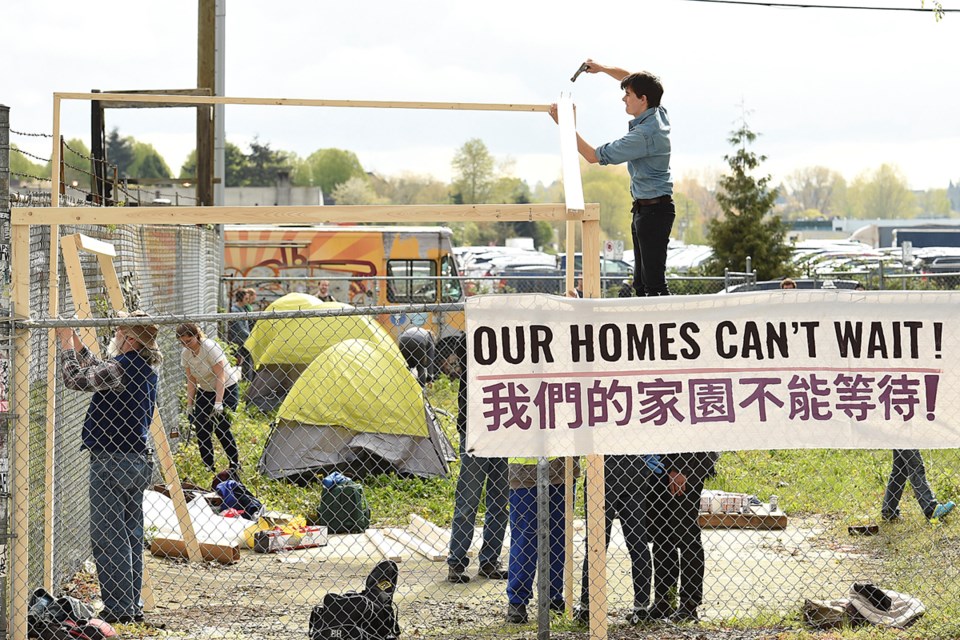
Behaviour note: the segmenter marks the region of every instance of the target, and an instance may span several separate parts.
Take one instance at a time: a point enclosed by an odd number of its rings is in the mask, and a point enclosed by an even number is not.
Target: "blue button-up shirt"
[[[668,114],[664,107],[658,106],[647,110],[629,122],[629,131],[625,136],[615,141],[601,145],[594,150],[601,165],[627,163],[628,172],[631,178],[631,194],[634,199],[649,199],[673,194],[673,185],[670,172],[670,126]]]

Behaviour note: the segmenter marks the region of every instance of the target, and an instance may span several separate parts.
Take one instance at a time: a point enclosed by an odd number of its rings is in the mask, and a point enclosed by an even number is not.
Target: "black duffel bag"
[[[386,560],[377,564],[366,579],[366,588],[361,592],[329,593],[324,596],[323,604],[313,607],[309,621],[309,635],[311,640],[396,640],[400,634],[396,607],[393,601],[398,575],[398,566],[394,561]]]

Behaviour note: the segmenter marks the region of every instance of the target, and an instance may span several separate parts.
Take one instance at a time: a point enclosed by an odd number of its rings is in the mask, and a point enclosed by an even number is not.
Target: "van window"
[[[462,300],[463,294],[455,263],[452,256],[447,255],[442,258],[441,264],[442,288],[441,303],[458,302]]]
[[[436,303],[436,263],[430,260],[390,260],[387,264],[387,274],[388,278],[387,296],[389,302],[404,303]]]

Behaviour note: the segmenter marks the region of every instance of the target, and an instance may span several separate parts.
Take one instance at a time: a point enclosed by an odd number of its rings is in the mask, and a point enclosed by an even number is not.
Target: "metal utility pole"
[[[212,105],[197,105],[196,145],[197,151],[197,192],[198,204],[202,206],[210,206],[214,204],[213,191],[214,161],[214,109]],[[216,87],[216,0],[198,0],[198,68],[197,85],[198,89],[208,89],[212,94]]]

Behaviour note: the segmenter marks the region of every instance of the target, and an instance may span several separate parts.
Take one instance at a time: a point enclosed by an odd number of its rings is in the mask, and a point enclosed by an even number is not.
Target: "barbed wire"
[[[17,152],[21,154],[42,162],[48,162],[51,160],[48,158],[44,158],[23,150],[15,146],[11,146],[8,150]]]
[[[68,145],[67,141],[61,140],[63,147],[70,151],[75,155],[84,159],[90,160],[94,160],[102,162],[106,162],[101,159],[97,159],[77,151]]]
[[[52,138],[53,136],[52,134],[42,133],[38,133],[22,132],[11,128],[8,129],[10,133],[22,136],[29,137],[37,137]]]
[[[33,179],[39,181],[51,182],[53,180],[49,177],[42,177],[18,172],[10,171],[10,175],[20,177]]]

